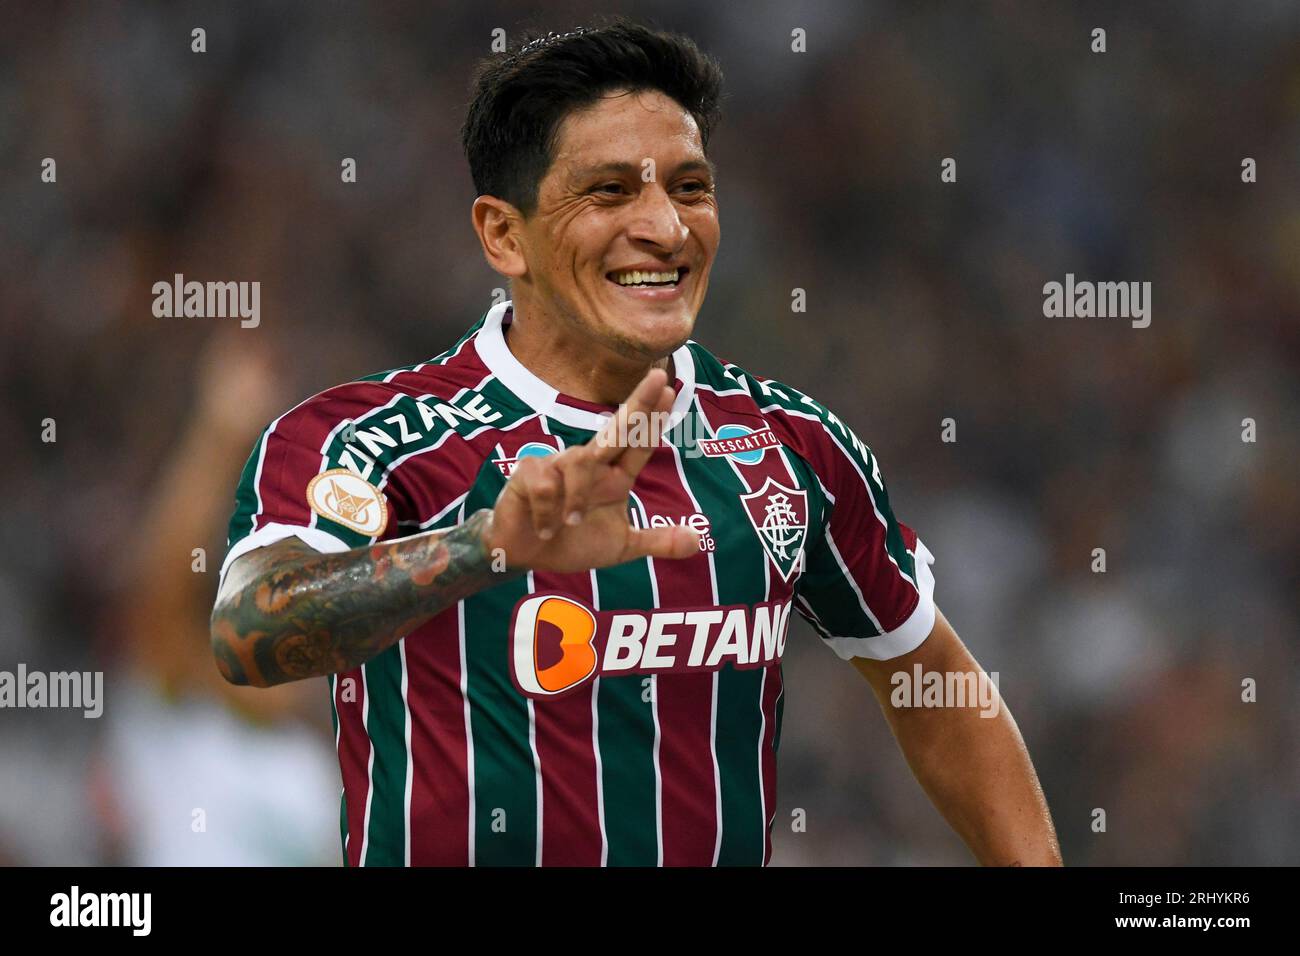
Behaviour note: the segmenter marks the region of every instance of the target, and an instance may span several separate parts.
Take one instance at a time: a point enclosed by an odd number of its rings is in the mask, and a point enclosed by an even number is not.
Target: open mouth
[[[683,266],[675,268],[656,271],[636,270],[624,270],[612,271],[606,274],[607,279],[622,287],[635,289],[670,288],[679,285],[689,271],[688,267]]]

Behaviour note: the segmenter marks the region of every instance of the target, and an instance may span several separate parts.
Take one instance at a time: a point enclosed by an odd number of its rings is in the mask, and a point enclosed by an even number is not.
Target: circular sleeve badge
[[[335,468],[314,476],[307,487],[306,496],[310,509],[318,515],[364,535],[375,537],[382,533],[388,522],[387,503],[382,493],[371,484],[345,468]]]

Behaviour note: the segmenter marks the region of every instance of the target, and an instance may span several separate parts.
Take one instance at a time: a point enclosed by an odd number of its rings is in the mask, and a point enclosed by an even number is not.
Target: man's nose
[[[634,217],[629,226],[629,235],[632,239],[653,244],[672,254],[680,252],[689,234],[689,229],[682,221],[676,206],[665,190],[656,183],[649,183],[641,192],[634,205]]]

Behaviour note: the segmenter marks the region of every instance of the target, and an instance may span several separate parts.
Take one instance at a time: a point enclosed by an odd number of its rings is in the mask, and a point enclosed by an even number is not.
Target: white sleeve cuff
[[[915,579],[919,592],[918,603],[906,621],[891,631],[867,638],[830,636],[822,639],[845,661],[857,657],[878,660],[888,660],[908,653],[921,645],[933,630],[936,617],[936,606],[933,599],[935,580],[930,568],[935,559],[918,537],[914,552]]]
[[[258,529],[238,541],[229,551],[225,557],[220,571],[218,589],[219,590],[229,567],[235,559],[258,548],[267,546],[291,537],[297,537],[310,547],[320,552],[331,553],[349,550],[353,547],[324,529],[278,523],[270,523]]]

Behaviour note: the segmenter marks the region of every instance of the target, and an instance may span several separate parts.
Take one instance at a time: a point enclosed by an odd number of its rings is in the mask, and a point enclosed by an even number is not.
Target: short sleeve
[[[924,642],[932,630],[936,616],[931,553],[913,530],[895,517],[877,457],[842,420],[814,400],[781,385],[788,401],[783,403],[791,428],[797,433],[799,449],[815,471],[828,503],[817,535],[810,535],[810,547],[795,595],[795,608],[809,621],[828,646],[844,659],[859,657],[885,660],[906,654]]]
[[[344,429],[374,396],[363,396],[342,387],[312,397],[272,422],[259,437],[243,469],[235,497],[235,509],[229,524],[226,555],[221,568],[222,580],[231,563],[241,555],[290,537],[298,537],[315,550],[334,553],[371,543],[386,533],[392,519],[388,497],[346,450]]]

